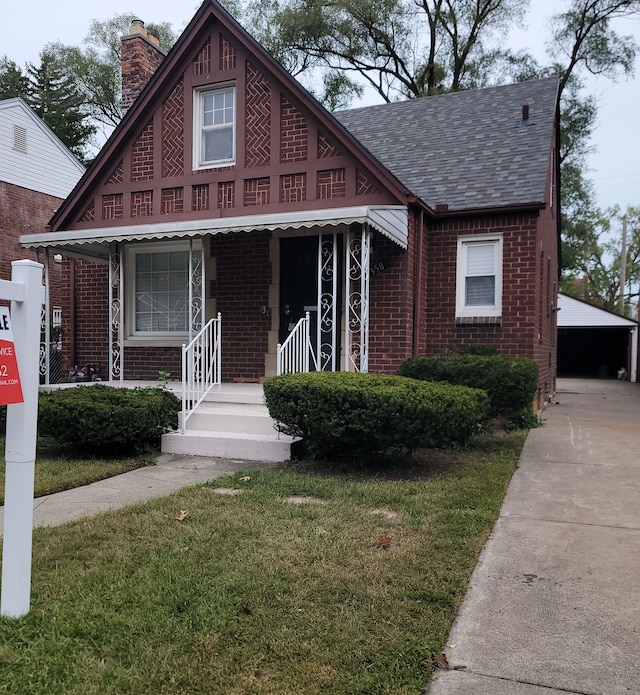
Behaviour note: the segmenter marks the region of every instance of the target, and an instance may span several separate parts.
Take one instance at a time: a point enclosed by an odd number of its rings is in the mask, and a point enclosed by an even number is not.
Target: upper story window
[[[502,309],[502,235],[476,235],[469,237],[459,237],[458,242],[457,267],[457,288],[456,317],[500,317]]]
[[[201,168],[232,164],[235,160],[235,88],[231,86],[220,88],[199,90],[195,92],[195,103],[194,107],[195,121],[194,152],[194,168]]]

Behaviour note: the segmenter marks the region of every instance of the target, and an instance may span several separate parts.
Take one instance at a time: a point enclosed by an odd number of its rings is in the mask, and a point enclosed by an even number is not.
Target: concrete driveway
[[[448,640],[447,655],[451,670],[439,669],[429,691],[429,695],[546,695],[576,693],[583,695],[640,694],[640,385],[614,381],[586,380],[559,380],[556,398],[544,413],[544,426],[530,432],[495,528],[476,568],[464,604]]]

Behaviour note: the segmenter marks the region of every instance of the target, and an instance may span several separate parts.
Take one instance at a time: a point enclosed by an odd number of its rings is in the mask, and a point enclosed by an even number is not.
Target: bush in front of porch
[[[179,399],[170,391],[161,387],[128,389],[97,384],[79,386],[40,394],[38,423],[39,435],[48,437],[66,448],[98,455],[135,454],[158,449],[162,432],[178,427],[178,415],[181,405]]]
[[[282,375],[265,380],[264,387],[266,404],[280,431],[303,440],[310,455],[322,458],[350,458],[364,461],[370,457],[395,451],[410,452],[423,447],[449,447],[462,445],[485,427],[488,418],[489,404],[486,392],[466,387],[423,382],[398,376],[339,372],[314,372]]]

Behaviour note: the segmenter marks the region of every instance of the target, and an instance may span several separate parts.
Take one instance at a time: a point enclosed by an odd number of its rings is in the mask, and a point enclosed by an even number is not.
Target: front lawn
[[[355,474],[295,465],[239,475],[181,491],[173,495],[56,528],[35,529],[31,613],[21,620],[0,619],[0,692],[40,695],[245,694],[277,695],[376,694],[418,695],[428,686],[436,654],[441,651],[464,594],[479,553],[493,526],[526,434],[516,433],[499,439],[481,438],[465,451],[421,451],[413,468]]]

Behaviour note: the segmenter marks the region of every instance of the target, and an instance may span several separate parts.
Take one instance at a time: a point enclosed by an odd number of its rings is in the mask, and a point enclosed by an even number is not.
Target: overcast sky
[[[0,56],[5,55],[23,68],[26,61],[38,63],[38,55],[46,43],[59,41],[65,44],[80,45],[93,19],[105,20],[122,13],[133,12],[145,22],[170,22],[175,30],[183,30],[201,4],[186,0],[111,0],[106,3],[80,2],[76,0],[32,0],[28,3],[14,5],[11,13],[5,12],[0,25]],[[640,206],[640,138],[638,134],[638,115],[640,111],[640,74],[634,79],[615,83],[602,79],[590,79],[589,89],[598,98],[599,108],[598,124],[593,144],[597,150],[590,158],[591,177],[596,186],[599,206],[607,207],[615,204]],[[531,6],[536,10],[531,12],[525,28],[511,35],[511,42],[515,47],[531,50],[541,61],[544,57],[541,51],[549,17],[560,8],[567,5],[565,0],[531,0]],[[633,35],[640,44],[640,18],[621,22],[616,26],[620,33]],[[637,73],[640,64],[637,60]]]

